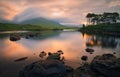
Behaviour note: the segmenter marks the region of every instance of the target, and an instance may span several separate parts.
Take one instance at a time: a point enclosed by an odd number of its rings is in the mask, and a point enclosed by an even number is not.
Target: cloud
[[[0,3],[0,19],[4,19],[11,20],[15,17],[13,16],[16,16],[20,11],[19,7],[14,6],[13,4],[5,0],[1,0]]]
[[[109,7],[116,7],[116,6],[120,7],[120,0],[117,0],[113,1],[109,3]]]
[[[96,13],[111,12],[120,12],[119,7],[120,9],[120,1],[118,0],[1,0],[0,3],[0,18],[8,19],[12,19],[18,21],[20,21],[32,18],[39,17],[43,17],[49,19],[51,19],[57,21],[61,23],[81,23],[85,22],[85,15],[90,12]]]

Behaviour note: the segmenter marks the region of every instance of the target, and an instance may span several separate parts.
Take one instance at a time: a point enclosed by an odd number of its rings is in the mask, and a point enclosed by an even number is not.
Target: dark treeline
[[[119,21],[120,19],[119,15],[120,17],[119,13],[115,12],[111,13],[106,12],[102,14],[88,13],[86,16],[87,20],[87,24],[90,25],[92,25],[104,23],[117,23],[118,19]]]

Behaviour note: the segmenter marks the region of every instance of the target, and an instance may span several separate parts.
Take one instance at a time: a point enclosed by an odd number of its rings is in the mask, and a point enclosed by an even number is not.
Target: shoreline
[[[77,30],[83,33],[92,34],[107,35],[116,36],[120,36],[120,23],[115,23],[117,24],[104,24],[96,25],[92,25],[80,28],[81,29]]]
[[[106,31],[98,30],[100,31],[96,30],[92,30],[86,29],[88,30],[79,30],[80,32],[84,34],[85,33],[90,34],[94,34],[105,35],[116,36],[120,36],[120,32],[110,31]]]

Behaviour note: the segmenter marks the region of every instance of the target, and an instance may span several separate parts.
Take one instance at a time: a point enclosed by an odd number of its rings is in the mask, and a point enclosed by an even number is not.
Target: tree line
[[[119,13],[115,12],[112,13],[106,12],[102,14],[88,13],[86,16],[87,20],[87,24],[90,25],[92,25],[104,23],[117,23],[118,20],[120,20],[120,16]]]

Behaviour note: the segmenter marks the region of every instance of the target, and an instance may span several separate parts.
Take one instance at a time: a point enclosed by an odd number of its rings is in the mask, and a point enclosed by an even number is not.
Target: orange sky
[[[17,22],[18,21],[20,21],[32,18],[39,17],[43,17],[49,19],[51,19],[57,21],[61,23],[76,23],[81,24],[86,23],[85,20],[85,15],[90,12],[100,13],[107,12],[119,12],[120,14],[120,0],[0,0],[0,19],[4,19],[13,20]]]

